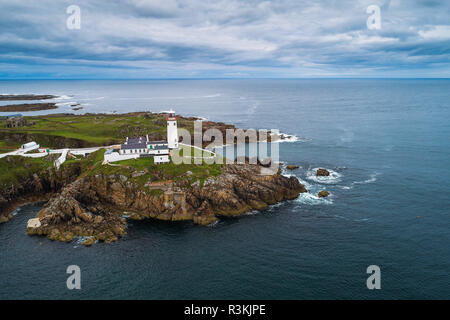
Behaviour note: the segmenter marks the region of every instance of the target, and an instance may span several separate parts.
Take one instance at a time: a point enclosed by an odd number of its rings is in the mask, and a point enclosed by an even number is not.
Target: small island
[[[33,103],[26,103],[18,104],[0,105],[0,112],[22,112],[39,111],[44,110],[57,109],[58,107],[55,102],[46,103],[37,102]],[[43,95],[25,94],[23,95],[0,95],[0,101],[15,101],[38,100],[45,100],[54,99],[58,96],[50,95]]]
[[[2,94],[4,95],[0,95],[0,101],[5,101],[24,100],[44,100],[53,99],[57,98],[57,96],[51,95],[40,95],[28,94],[8,95]]]
[[[25,112],[38,111],[45,110],[56,109],[59,107],[54,103],[28,103],[24,104],[12,104],[0,106],[0,112]]]
[[[75,237],[85,237],[84,245],[89,245],[98,240],[108,242],[114,241],[126,231],[127,219],[141,219],[148,218],[172,221],[191,221],[196,224],[207,225],[214,223],[221,216],[237,216],[253,210],[264,210],[270,205],[289,199],[293,199],[306,190],[295,177],[284,177],[279,169],[270,175],[259,174],[268,167],[261,164],[209,164],[204,160],[199,164],[177,164],[151,156],[146,148],[139,149],[142,154],[132,158],[108,162],[105,153],[115,152],[125,157],[127,137],[140,137],[148,142],[166,140],[170,148],[172,136],[169,131],[167,114],[143,112],[116,115],[104,114],[90,114],[80,115],[66,114],[26,117],[31,126],[10,128],[2,123],[0,129],[1,148],[8,150],[31,140],[38,146],[60,150],[72,148],[96,148],[93,152],[85,151],[84,155],[66,152],[64,162],[55,167],[55,160],[60,159],[61,154],[47,152],[43,157],[29,157],[10,155],[0,157],[0,222],[5,222],[13,217],[12,212],[17,206],[28,202],[47,201],[42,210],[28,223],[27,232],[31,235],[44,235],[53,240],[70,241]],[[191,132],[198,118],[188,117],[177,117],[175,123]],[[235,126],[203,120],[203,130],[214,127],[222,131]],[[184,145],[176,146],[182,156],[192,141],[184,141]]]

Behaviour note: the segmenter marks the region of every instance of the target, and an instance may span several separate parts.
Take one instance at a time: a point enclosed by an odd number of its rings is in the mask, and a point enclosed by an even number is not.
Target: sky
[[[261,1],[255,0],[120,0],[113,1],[0,0],[0,79],[128,79],[197,78],[253,78],[390,77],[403,78],[431,77],[450,78],[450,1],[363,0],[308,1],[292,0]],[[379,28],[368,27],[373,11],[366,12],[370,5],[380,8]],[[74,28],[73,11],[66,12],[71,4],[80,7],[80,29]]]

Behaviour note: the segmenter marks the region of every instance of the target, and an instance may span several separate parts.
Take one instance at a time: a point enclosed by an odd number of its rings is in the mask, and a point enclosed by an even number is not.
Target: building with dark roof
[[[147,155],[151,155],[155,156],[156,155],[160,156],[165,155],[169,155],[168,145],[166,141],[149,141],[148,136],[144,137],[130,138],[127,137],[126,142],[122,144],[118,154],[125,155],[131,155],[136,154],[145,156]]]

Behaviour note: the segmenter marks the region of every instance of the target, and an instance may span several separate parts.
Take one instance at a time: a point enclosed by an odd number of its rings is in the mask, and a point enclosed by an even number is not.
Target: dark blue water
[[[244,128],[274,128],[299,137],[298,142],[280,143],[280,161],[301,166],[298,170],[285,173],[296,175],[310,190],[295,200],[276,205],[269,210],[233,219],[223,219],[214,227],[201,227],[188,223],[169,223],[150,220],[130,223],[125,237],[110,245],[99,243],[87,249],[76,241],[70,244],[52,242],[44,238],[26,236],[25,222],[35,215],[40,206],[24,206],[11,221],[0,226],[0,298],[70,298],[231,299],[265,299],[450,298],[450,182],[450,80],[190,80],[186,81],[80,81],[0,82],[0,93],[51,93],[71,96],[64,101],[85,103],[85,112],[176,109],[181,114],[196,115],[231,123]],[[82,273],[82,290],[70,292],[66,287],[66,267],[72,264],[80,266]],[[373,264],[381,267],[381,290],[368,290],[366,286],[366,267]],[[312,173],[316,167],[324,167],[332,171],[332,178],[317,180]],[[317,199],[317,192],[324,189],[332,193],[328,199]]]

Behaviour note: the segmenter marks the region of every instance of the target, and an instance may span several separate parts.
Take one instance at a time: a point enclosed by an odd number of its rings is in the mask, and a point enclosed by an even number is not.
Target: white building
[[[175,113],[176,112],[171,109],[168,116],[167,121],[167,137],[168,145],[169,149],[177,149],[178,147],[178,141],[177,120],[177,116],[176,118]]]
[[[21,149],[22,152],[28,152],[39,148],[40,146],[35,142],[33,141],[22,145],[20,149]]]
[[[130,138],[127,137],[125,143],[121,145],[119,152],[120,155],[150,155],[169,154],[168,143],[165,141],[149,141],[148,134],[146,137]]]
[[[109,150],[105,152],[104,161],[105,163],[143,157],[153,157],[155,164],[162,163],[166,163],[170,162],[169,157],[169,149],[178,149],[178,141],[177,118],[174,111],[170,109],[167,121],[167,141],[150,141],[148,135],[144,137],[130,138],[127,137],[125,142],[121,145],[119,150]]]

